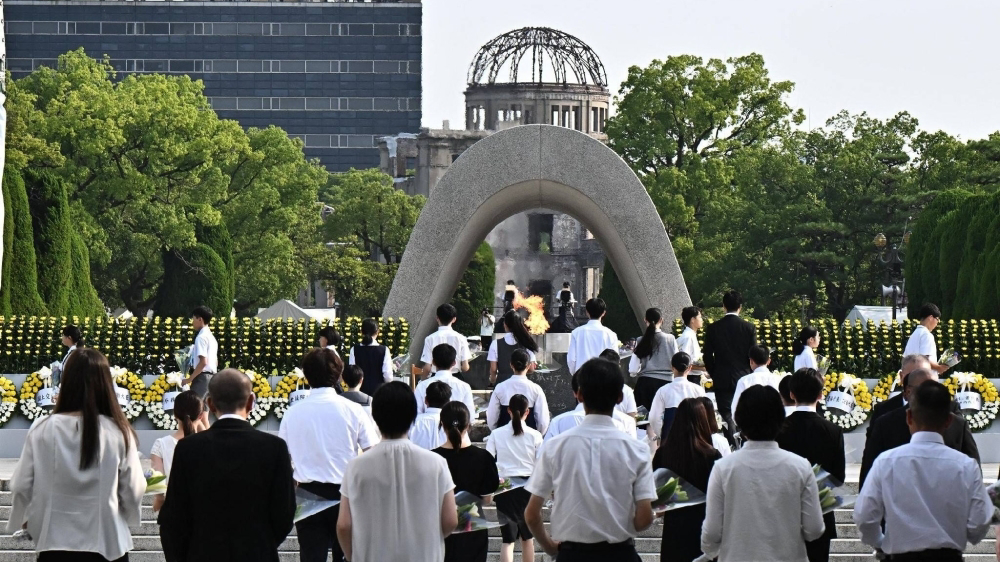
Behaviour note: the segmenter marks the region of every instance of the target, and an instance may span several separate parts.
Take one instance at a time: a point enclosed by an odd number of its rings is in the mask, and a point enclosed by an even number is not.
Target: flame
[[[536,295],[528,297],[524,297],[519,290],[516,290],[513,305],[514,310],[525,309],[530,313],[524,323],[530,334],[535,335],[541,335],[546,333],[550,326],[546,318],[544,300],[541,296]]]

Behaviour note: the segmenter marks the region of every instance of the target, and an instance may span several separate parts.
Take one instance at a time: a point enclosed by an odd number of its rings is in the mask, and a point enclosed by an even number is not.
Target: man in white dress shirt
[[[983,485],[983,476],[975,460],[944,445],[943,434],[951,422],[951,395],[945,386],[932,379],[919,384],[912,396],[906,419],[912,435],[910,443],[882,453],[875,461],[855,505],[854,518],[864,543],[887,555],[895,562],[960,562],[967,543],[977,544],[986,536],[995,510]],[[880,523],[885,520],[884,534]]]
[[[563,562],[638,561],[634,537],[653,523],[651,500],[656,498],[649,449],[645,443],[622,434],[612,420],[615,404],[621,400],[622,375],[620,369],[602,358],[585,362],[578,372],[579,392],[583,395],[586,417],[581,425],[552,440],[541,449],[533,474],[525,487],[531,494],[525,513],[525,521],[543,551]],[[554,493],[550,529],[545,528],[541,512],[544,502]]]
[[[450,369],[456,363],[456,350],[450,344],[444,343],[436,346],[432,352],[432,363],[436,371],[434,375],[418,383],[414,392],[419,415],[427,411],[425,400],[427,388],[431,383],[438,381],[446,383],[452,390],[451,400],[461,402],[466,405],[474,419],[476,415],[476,410],[470,385],[454,376]]]
[[[772,373],[769,368],[770,360],[770,351],[766,346],[751,346],[749,357],[751,367],[754,371],[738,380],[732,403],[732,411],[735,412],[740,397],[745,390],[751,386],[758,385],[766,385],[778,390],[780,383],[780,377]]]
[[[440,424],[441,409],[451,400],[452,393],[451,388],[445,383],[438,380],[427,385],[425,396],[425,412],[418,415],[408,433],[410,441],[424,449],[431,450],[438,448],[446,442],[447,438]]]
[[[567,355],[567,365],[571,374],[587,361],[598,356],[606,349],[618,349],[618,337],[613,331],[603,325],[601,320],[606,313],[607,308],[603,299],[594,298],[587,301],[586,308],[589,318],[589,322],[573,330],[571,334]]]
[[[212,311],[207,306],[199,306],[192,312],[191,319],[192,327],[197,333],[191,354],[193,366],[193,370],[189,376],[183,380],[182,385],[190,385],[190,389],[202,397],[206,395],[211,378],[218,370],[218,344],[208,325],[213,317]]]
[[[704,323],[701,309],[695,306],[682,308],[682,320],[685,326],[681,335],[676,339],[677,351],[682,351],[687,353],[691,357],[693,371],[703,372],[705,369],[701,362],[702,358],[701,348],[698,339],[697,332],[702,328]]]
[[[437,308],[436,317],[439,326],[437,331],[426,337],[424,341],[424,345],[420,360],[423,364],[423,377],[431,374],[433,350],[440,344],[448,344],[455,349],[457,354],[456,363],[448,369],[454,373],[465,372],[470,369],[471,352],[468,345],[467,337],[454,330],[452,326],[457,319],[457,310],[452,304],[442,304]]]
[[[294,470],[293,475],[300,489],[330,500],[340,500],[339,491],[348,463],[358,455],[358,451],[367,450],[379,442],[373,421],[361,406],[336,394],[332,387],[340,378],[344,362],[329,349],[315,349],[303,359],[302,369],[311,388],[310,395],[288,409],[280,424],[279,435],[288,445]],[[339,505],[297,522],[300,562],[321,562],[327,560],[328,552],[333,549],[333,560],[338,562],[343,559],[343,553],[337,540],[336,529]]]
[[[919,324],[914,330],[908,340],[904,350],[903,356],[920,355],[928,359],[931,369],[940,374],[944,373],[950,367],[938,363],[938,353],[935,339],[932,333],[939,324],[941,315],[940,309],[936,305],[928,303],[921,306]]]

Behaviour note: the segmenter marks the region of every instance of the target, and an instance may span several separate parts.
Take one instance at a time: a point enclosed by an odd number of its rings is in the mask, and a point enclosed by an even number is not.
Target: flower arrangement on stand
[[[303,390],[308,390],[309,386],[305,379],[303,371],[299,368],[296,368],[287,374],[276,384],[273,395],[273,409],[277,418],[281,419],[292,403],[292,398],[298,396],[293,393]]]
[[[943,382],[962,407],[962,413],[968,422],[972,431],[981,431],[989,427],[1000,411],[1000,395],[995,385],[981,374],[965,372],[957,372]]]
[[[142,380],[134,373],[122,367],[111,367],[111,373],[116,385],[127,390],[129,395],[129,400],[128,404],[123,404],[123,411],[129,421],[133,421],[139,417],[144,410],[145,403],[146,387]]]
[[[4,377],[0,377],[0,428],[7,423],[17,408],[17,389],[13,382]]]
[[[887,400],[891,398],[896,394],[902,391],[902,387],[898,372],[890,372],[881,377],[878,381],[872,393],[872,401],[873,405]]]
[[[177,422],[172,413],[164,410],[163,405],[164,395],[170,392],[179,392],[181,388],[180,384],[183,379],[183,375],[177,371],[158,376],[149,387],[145,395],[144,404],[147,415],[157,429],[168,430],[176,430],[178,426]]]
[[[865,382],[851,374],[834,372],[827,374],[824,378],[824,389],[823,396],[827,400],[826,419],[834,423],[846,431],[851,431],[862,425],[868,419],[872,406],[872,396]],[[832,405],[837,403],[848,406],[850,411],[837,410]],[[833,399],[843,399],[843,401]]]
[[[273,397],[271,388],[266,377],[251,370],[245,370],[244,373],[251,379],[255,398],[254,406],[248,417],[248,421],[253,427],[265,419],[273,404]]]
[[[46,417],[50,412],[41,406],[36,398],[40,390],[51,387],[52,370],[48,367],[42,367],[42,368],[28,375],[22,385],[19,394],[19,401],[22,414],[29,420],[33,421],[37,419]]]

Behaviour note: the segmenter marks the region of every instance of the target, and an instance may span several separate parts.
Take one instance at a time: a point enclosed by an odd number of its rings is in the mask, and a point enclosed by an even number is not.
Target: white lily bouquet
[[[813,465],[812,470],[816,478],[822,512],[826,514],[838,509],[844,509],[852,507],[855,503],[857,499],[857,495],[849,495],[848,490],[842,486],[845,484],[834,479],[830,473],[821,468],[820,465]]]
[[[831,364],[831,360],[827,357],[819,354],[816,358],[818,368],[816,369],[821,377],[825,376],[829,370]]]
[[[290,393],[288,398],[289,406],[309,396],[311,391],[305,379],[304,371],[296,366],[292,373],[296,381],[296,386],[294,391]]]
[[[296,503],[296,510],[292,522],[297,523],[304,519],[340,504],[340,500],[329,500],[307,491],[298,486],[295,491]]]
[[[939,364],[945,365],[950,368],[954,367],[961,362],[962,358],[961,354],[956,351],[952,348],[947,348],[941,355],[938,361]]]
[[[981,411],[983,406],[983,396],[975,389],[975,385],[979,378],[976,373],[964,372],[952,374],[951,378],[959,385],[959,389],[955,394],[955,399],[962,410]]]
[[[182,373],[188,373],[192,366],[191,361],[193,349],[194,345],[179,349],[174,352],[174,357],[178,367],[178,371]]]
[[[162,408],[164,412],[171,411],[174,409],[174,403],[176,398],[183,390],[182,385],[184,377],[180,372],[170,372],[165,377],[167,382],[173,389],[163,393],[162,404]]]
[[[692,366],[696,367],[705,368],[704,358],[703,354],[699,353],[696,357],[692,358]]]
[[[826,404],[827,408],[836,409],[846,413],[853,412],[857,403],[854,394],[854,386],[863,381],[850,374],[843,374],[837,388],[828,394],[826,400]]]
[[[145,496],[164,494],[167,490],[167,477],[161,472],[150,469],[144,472],[144,474],[146,481],[146,489],[144,493]]]
[[[35,400],[38,406],[44,408],[54,407],[58,394],[58,387],[53,387],[52,383],[53,379],[53,372],[51,368],[47,367],[43,367],[36,371],[43,384],[42,388],[38,390],[35,396]]]
[[[673,472],[667,469],[656,469],[653,474],[657,497],[652,503],[654,514],[660,514],[672,510],[702,504],[707,500],[704,492],[698,489]]]
[[[455,498],[458,514],[458,524],[453,534],[457,534],[487,530],[493,528],[498,528],[502,526],[506,523],[506,518],[501,513],[497,512],[497,516],[501,521],[494,522],[490,521],[485,518],[485,511],[483,507],[483,498],[465,491],[455,494]]]

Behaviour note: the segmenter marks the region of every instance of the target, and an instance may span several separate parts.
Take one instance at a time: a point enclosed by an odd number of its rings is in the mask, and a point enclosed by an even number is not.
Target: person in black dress
[[[470,413],[466,405],[460,402],[448,402],[441,411],[441,423],[449,441],[433,451],[446,459],[455,484],[454,493],[466,492],[486,498],[495,492],[499,485],[499,472],[493,456],[484,449],[472,446],[467,434],[470,423]],[[488,532],[484,530],[458,534],[453,534],[445,539],[445,553],[444,562],[486,562],[488,553]]]
[[[699,490],[706,491],[710,475],[716,461],[721,458],[720,452],[713,447],[707,411],[699,398],[687,398],[679,405],[665,442],[657,451],[653,459],[653,469],[664,468],[672,471]],[[700,543],[702,525],[706,515],[706,505],[702,504],[668,511],[664,515],[660,561],[665,562],[690,562],[702,555]]]

